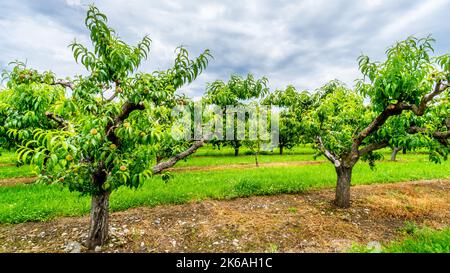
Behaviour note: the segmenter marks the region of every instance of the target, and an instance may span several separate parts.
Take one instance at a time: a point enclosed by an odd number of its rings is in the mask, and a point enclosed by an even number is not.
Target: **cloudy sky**
[[[139,70],[151,72],[155,69],[164,69],[170,66],[174,57],[174,49],[179,45],[185,45],[192,54],[196,55],[209,47],[215,58],[197,81],[181,89],[192,97],[198,97],[204,92],[205,84],[218,79],[226,80],[232,72],[243,75],[250,72],[258,76],[267,76],[272,89],[281,88],[291,83],[301,90],[306,89],[313,90],[328,81],[337,78],[352,86],[355,79],[359,77],[356,58],[363,53],[381,61],[387,47],[397,41],[412,35],[421,37],[431,33],[437,41],[435,46],[437,53],[447,52],[450,48],[449,0],[414,1],[410,0],[324,0],[268,1],[260,0],[244,1],[190,1],[172,0],[168,1],[68,0],[0,0],[0,69],[7,68],[10,61],[17,60],[26,61],[29,66],[42,70],[52,70],[62,77],[84,73],[83,68],[75,63],[67,45],[75,39],[89,44],[88,35],[83,22],[88,3],[94,3],[108,16],[110,24],[126,42],[134,44],[146,34],[150,35],[153,41],[150,58]]]

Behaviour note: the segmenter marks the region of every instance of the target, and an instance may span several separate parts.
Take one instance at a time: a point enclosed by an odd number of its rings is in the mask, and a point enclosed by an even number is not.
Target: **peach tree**
[[[227,120],[227,116],[225,112],[225,107],[233,107],[244,106],[244,102],[262,98],[270,91],[267,86],[268,80],[264,77],[257,79],[251,74],[248,74],[245,78],[239,75],[233,74],[227,82],[223,82],[222,80],[217,80],[209,84],[204,95],[203,103],[217,105],[223,109],[224,119],[223,119],[226,129]],[[221,141],[217,141],[213,144],[226,146],[229,145],[234,148],[235,156],[239,156],[239,150],[242,145],[241,140],[237,139],[237,129],[236,124],[237,120],[233,116],[234,122],[234,139]],[[233,126],[232,121],[229,121],[232,127]]]
[[[27,68],[25,64],[20,62],[12,62],[13,69],[2,73],[3,80],[7,81],[6,88],[0,92],[0,146],[9,149],[14,149],[23,142],[33,138],[33,132],[36,128],[49,129],[54,129],[58,128],[58,124],[47,118],[46,114],[49,109],[53,111],[60,108],[61,104],[65,99],[64,89],[60,87],[52,85],[54,81],[54,75],[50,72],[40,73],[36,70]]]
[[[450,63],[448,54],[432,58],[434,40],[430,37],[419,39],[411,37],[403,41],[397,43],[386,51],[387,59],[383,62],[373,62],[366,56],[360,56],[359,61],[359,66],[364,78],[357,82],[356,90],[352,90],[340,85],[336,85],[319,100],[318,106],[311,110],[305,120],[308,133],[315,141],[318,151],[328,159],[335,167],[337,175],[337,181],[335,203],[338,207],[350,207],[350,187],[353,167],[361,159],[365,159],[372,163],[380,157],[375,151],[394,144],[404,136],[404,132],[416,130],[413,126],[406,126],[404,122],[400,122],[403,127],[396,127],[393,117],[402,116],[401,121],[406,113],[419,117],[422,117],[433,111],[441,98],[448,96],[450,76]]]
[[[165,133],[167,129],[160,118],[166,116],[167,108],[173,107],[177,102],[175,91],[185,84],[194,81],[206,67],[211,56],[207,49],[199,57],[191,59],[186,49],[182,47],[177,48],[175,61],[171,68],[150,73],[137,72],[142,61],[148,57],[151,41],[146,35],[136,46],[127,45],[107,24],[107,17],[94,6],[90,6],[87,12],[85,24],[89,31],[92,45],[91,49],[75,41],[70,46],[74,54],[75,60],[83,65],[87,71],[85,76],[76,76],[71,80],[58,80],[53,77],[47,82],[37,78],[29,83],[37,82],[51,86],[59,86],[67,90],[70,97],[63,104],[63,109],[60,113],[46,112],[47,118],[60,125],[57,129],[48,129],[42,128],[35,131],[33,139],[24,144],[19,150],[20,157],[35,164],[45,172],[40,180],[67,185],[70,190],[92,196],[90,219],[90,228],[86,247],[91,249],[107,241],[109,216],[109,197],[111,192],[122,186],[136,188],[151,175],[159,173],[172,166],[179,160],[192,153],[203,144],[200,140],[186,150],[172,157],[167,161],[154,165],[159,143],[169,136]]]
[[[299,92],[296,90],[294,86],[289,86],[284,90],[277,90],[264,97],[263,104],[276,106],[280,108],[279,135],[279,151],[280,155],[283,154],[284,148],[290,149],[299,144],[307,141],[302,125],[302,120],[304,115],[313,104],[313,99],[307,91]]]

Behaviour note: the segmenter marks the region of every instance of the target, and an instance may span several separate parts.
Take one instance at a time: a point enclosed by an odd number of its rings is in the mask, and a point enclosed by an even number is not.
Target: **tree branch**
[[[432,132],[431,131],[431,136],[437,140],[439,142],[445,146],[448,147],[450,143],[449,143],[448,139],[450,139],[450,129],[449,131],[443,132],[438,131]],[[414,126],[412,126],[408,129],[408,133],[412,134],[421,133],[430,133],[428,129],[426,128]]]
[[[65,119],[60,116],[57,115],[51,112],[45,112],[46,117],[58,123],[58,127],[60,128],[67,129],[69,124]]]
[[[152,168],[153,175],[154,174],[158,174],[162,172],[164,170],[169,168],[173,166],[179,161],[196,152],[196,150],[203,146],[205,142],[205,139],[201,139],[203,140],[198,140],[193,143],[188,149],[172,157],[168,160],[164,162],[159,163]]]
[[[341,166],[341,162],[336,157],[336,156],[326,149],[320,136],[319,135],[316,139],[316,143],[318,144],[319,148],[328,160],[332,162],[335,166],[335,167],[339,167]]]
[[[115,99],[117,95],[117,92],[113,92],[115,93],[109,98],[105,100],[108,102],[109,102]]]
[[[115,90],[112,96],[108,99],[105,101],[109,102],[115,99],[117,96],[119,92],[118,89],[119,91],[120,85],[120,81],[116,80],[115,83]]]
[[[430,102],[433,98],[442,93],[449,88],[449,84],[444,84],[443,85],[441,81],[438,81],[435,86],[434,90],[424,96],[419,104],[419,106],[414,105],[416,104],[410,105],[403,105],[403,106],[405,110],[410,110],[415,114],[418,116],[422,116],[425,112],[426,107],[428,102]]]
[[[367,136],[376,131],[379,127],[383,125],[389,117],[394,115],[398,115],[404,110],[398,105],[400,104],[391,104],[386,107],[373,121],[354,138],[354,141],[352,147],[352,151],[356,152],[357,150],[358,152],[359,147]]]
[[[130,114],[135,110],[144,110],[145,106],[141,103],[137,104],[129,102],[125,102],[122,107],[122,111],[114,120],[114,121],[109,122],[105,130],[107,139],[113,143],[117,146],[119,146],[119,140],[116,135],[115,136],[114,130],[119,127],[122,122],[129,117]]]
[[[379,143],[376,143],[370,144],[366,146],[359,150],[359,155],[361,156],[371,152],[377,150],[387,147],[389,145],[388,141],[383,141]]]
[[[383,125],[390,116],[399,115],[405,110],[411,110],[415,114],[419,116],[424,115],[427,104],[429,102],[435,97],[443,92],[449,88],[449,85],[444,84],[444,86],[441,81],[438,81],[435,86],[434,90],[424,96],[418,106],[414,104],[408,104],[401,102],[402,103],[392,104],[388,105],[370,124],[355,137],[354,142],[352,146],[352,151],[356,152],[362,143],[364,139],[372,133],[376,131],[379,127]]]
[[[74,89],[74,84],[71,82],[59,79],[60,80],[57,80],[50,85],[58,85],[69,88],[72,90]]]

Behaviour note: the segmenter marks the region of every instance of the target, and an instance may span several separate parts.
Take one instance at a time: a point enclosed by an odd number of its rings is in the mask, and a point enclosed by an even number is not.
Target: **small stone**
[[[382,249],[382,248],[381,244],[377,241],[372,241],[367,244],[367,248],[371,249],[371,252],[374,253],[381,253]]]
[[[175,247],[176,247],[177,243],[177,241],[173,239],[171,242],[172,246]]]
[[[73,228],[72,231],[74,232],[78,231],[78,228]]]
[[[140,245],[141,248],[144,248],[145,247],[145,243],[143,242],[141,242]]]
[[[62,233],[61,236],[64,236],[62,237],[67,236],[67,233],[66,232]]]
[[[109,244],[109,247],[112,248],[114,246],[111,242],[111,244]]]
[[[77,242],[70,242],[66,245],[65,250],[65,252],[76,253],[80,253],[81,251],[81,245]]]
[[[46,234],[44,231],[42,232],[38,235],[38,236],[42,238],[44,238]]]
[[[125,228],[123,231],[125,234],[130,232],[129,231],[129,230]]]
[[[239,247],[239,240],[238,239],[234,239],[232,242],[233,246],[237,247],[238,245]]]
[[[97,251],[97,253],[102,251],[102,250],[101,246],[96,246],[94,250],[96,253]]]

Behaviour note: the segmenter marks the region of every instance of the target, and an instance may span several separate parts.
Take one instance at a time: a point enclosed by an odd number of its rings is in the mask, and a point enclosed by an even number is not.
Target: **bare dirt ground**
[[[173,172],[203,171],[220,170],[231,169],[257,168],[256,163],[242,163],[240,164],[232,164],[212,166],[197,166],[177,167],[168,169]],[[279,162],[259,163],[259,167],[282,167],[297,166],[318,165],[323,163],[326,161],[293,161],[291,162]]]
[[[35,181],[37,177],[21,177],[19,178],[14,178],[0,179],[0,187],[3,186],[13,186],[19,184],[26,184],[31,183]]]
[[[106,252],[340,252],[347,251],[353,243],[367,244],[372,241],[383,243],[402,238],[401,230],[407,221],[436,228],[441,228],[450,225],[450,180],[431,180],[388,184],[380,184],[351,187],[353,201],[351,209],[338,209],[331,204],[334,194],[332,189],[313,191],[303,194],[254,197],[222,201],[211,200],[180,205],[157,206],[153,208],[143,207],[111,214],[110,239],[99,251]],[[0,252],[67,252],[72,250],[72,246],[84,242],[88,229],[88,217],[74,217],[72,218],[61,218],[41,223],[26,223],[14,225],[0,225]],[[81,252],[88,251],[81,245]]]

